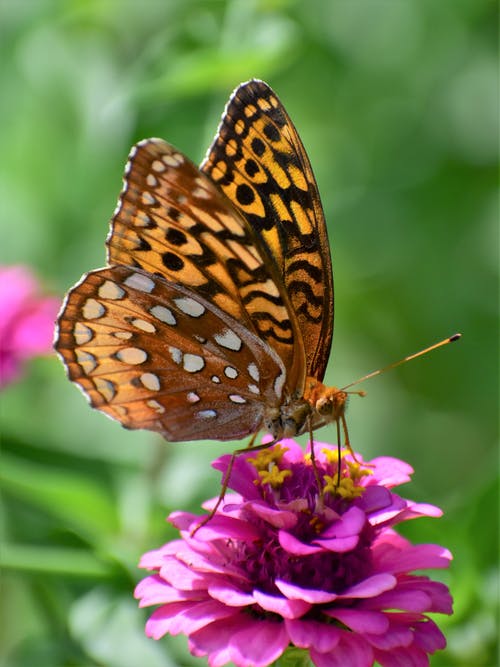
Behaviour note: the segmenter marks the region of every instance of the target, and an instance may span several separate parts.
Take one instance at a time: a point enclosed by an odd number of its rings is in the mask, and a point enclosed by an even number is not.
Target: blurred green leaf
[[[76,471],[58,470],[16,459],[3,453],[0,477],[4,491],[21,500],[37,506],[42,510],[52,514],[68,526],[73,526],[89,535],[102,536],[112,534],[117,528],[116,509],[109,494],[99,485],[80,475]]]

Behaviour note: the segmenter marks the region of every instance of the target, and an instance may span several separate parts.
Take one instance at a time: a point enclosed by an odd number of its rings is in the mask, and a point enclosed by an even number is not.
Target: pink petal
[[[213,598],[231,607],[237,607],[250,606],[254,604],[254,599],[252,595],[244,592],[234,584],[227,580],[223,582],[217,583],[211,583],[208,588],[208,594]]]
[[[251,503],[246,503],[242,506],[248,511],[250,511],[258,517],[262,519],[275,528],[282,528],[288,530],[296,526],[297,522],[297,517],[295,513],[288,511],[275,509],[261,502],[253,502]]]
[[[284,550],[293,555],[302,556],[314,554],[322,551],[323,550],[321,546],[315,546],[306,544],[302,542],[288,532],[281,529],[278,533],[279,542]]]
[[[283,617],[291,619],[299,617],[308,612],[311,608],[311,604],[299,599],[292,600],[279,596],[270,595],[254,589],[253,594],[254,600],[266,611],[277,613]]]
[[[340,520],[336,521],[322,532],[320,536],[321,540],[335,538],[344,538],[359,535],[366,522],[366,517],[364,512],[357,507],[353,506],[341,516]]]
[[[181,602],[168,604],[156,609],[146,622],[145,631],[147,636],[155,639],[159,639],[166,634],[170,632],[171,623],[177,616],[192,605],[192,602],[188,601],[186,602]]]
[[[199,602],[190,602],[182,609],[173,614],[171,612],[171,607],[175,607],[177,603],[162,606],[153,613],[148,622],[155,618],[169,618],[169,627],[168,632],[173,635],[181,633],[189,635],[217,620],[227,618],[232,616],[236,613],[234,609],[213,600],[208,600]]]
[[[313,648],[310,651],[311,659],[316,667],[372,667],[373,663],[373,654],[371,646],[359,636],[352,633],[342,632],[340,641],[336,647],[330,652],[326,653],[321,653]]]
[[[338,620],[355,632],[363,633],[372,633],[377,634],[385,633],[389,628],[389,622],[387,618],[383,613],[353,609],[332,608],[330,609],[325,609],[324,613],[330,617]]]
[[[170,556],[166,556],[162,565],[159,571],[160,576],[167,582],[181,590],[195,590],[206,589],[207,585],[205,577],[181,563],[174,557]]]
[[[230,642],[233,636],[238,632],[247,628],[250,619],[246,613],[241,613],[236,611],[233,616],[212,623],[191,634],[189,640],[190,653],[196,656],[209,656],[208,662],[210,666],[224,665],[231,661],[230,650]]]
[[[248,522],[232,517],[223,515],[218,513],[210,519],[207,524],[200,527],[197,531],[193,539],[199,541],[205,541],[224,540],[231,539],[251,542],[260,539],[261,534],[257,528]],[[189,527],[194,528],[195,524]]]
[[[248,624],[247,628],[236,633],[230,640],[230,653],[233,661],[237,667],[266,667],[278,659],[287,647],[289,643],[288,635],[284,624],[263,620],[255,620]]]
[[[403,484],[409,482],[414,471],[412,467],[407,463],[398,459],[391,457],[378,457],[368,462],[369,464],[374,466],[374,472],[373,476],[367,476],[363,478],[363,482],[368,486],[372,484],[378,484],[382,486],[391,487]]]
[[[430,544],[421,544],[423,545],[409,546],[402,552],[396,549],[388,550],[380,557],[376,558],[377,568],[394,573],[394,574],[413,571],[417,569],[438,568],[447,568],[452,557],[451,553],[446,549],[438,545]]]
[[[446,646],[446,640],[443,634],[431,619],[426,619],[428,620],[416,624],[414,628],[415,638],[415,644],[428,653],[432,654],[437,650],[443,650]]]
[[[285,623],[291,642],[296,646],[300,648],[313,648],[320,653],[326,653],[333,650],[337,645],[341,637],[341,633],[340,629],[332,625],[312,620],[292,619],[286,619]]]
[[[302,600],[312,604],[319,604],[333,602],[338,596],[334,593],[330,593],[323,590],[313,589],[307,589],[278,579],[274,582],[281,592],[289,599]]]
[[[164,556],[162,548],[153,550],[147,552],[141,556],[139,563],[139,567],[141,568],[153,570],[154,569],[159,569],[163,563],[163,558]]]
[[[366,513],[371,514],[386,508],[393,504],[393,494],[386,488],[382,486],[370,486],[365,488],[365,491],[362,496],[358,499],[356,504]]]
[[[376,649],[389,650],[410,646],[413,641],[413,633],[410,627],[400,624],[392,623],[388,631],[383,634],[364,634],[364,636]]]
[[[345,553],[353,550],[357,545],[359,541],[359,536],[354,536],[341,538],[323,539],[314,540],[314,543],[321,544],[322,548],[326,550],[338,553]]]
[[[382,667],[429,667],[429,658],[424,652],[418,649],[412,647],[410,648],[404,648],[397,650],[392,650],[389,652],[383,652],[376,649],[374,651],[375,657]]]
[[[229,484],[229,487],[238,493],[247,500],[259,500],[261,496],[258,486],[253,481],[259,478],[255,467],[246,460],[247,453],[237,455],[234,461]],[[223,476],[225,475],[232,456],[233,455],[227,454],[220,457],[211,464],[213,468],[222,472]]]
[[[392,589],[396,586],[397,582],[396,578],[389,574],[377,574],[345,590],[342,594],[337,596],[339,599],[352,598],[373,598],[380,595],[386,591]]]
[[[397,589],[383,593],[375,599],[363,601],[363,609],[375,608],[380,610],[387,609],[399,609],[404,611],[417,612],[429,611],[431,604],[431,599],[426,593],[416,590],[399,590]]]
[[[156,604],[163,604],[198,599],[196,592],[184,591],[180,591],[166,583],[159,576],[150,576],[139,582],[134,591],[134,597],[140,600],[139,606],[144,607]]]

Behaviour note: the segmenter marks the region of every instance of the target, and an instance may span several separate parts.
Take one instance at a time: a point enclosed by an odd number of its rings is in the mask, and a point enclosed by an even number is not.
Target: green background
[[[437,620],[448,636],[448,649],[432,658],[433,666],[494,667],[498,589],[497,556],[497,222],[497,3],[486,0],[187,1],[167,0],[163,2],[4,0],[0,6],[1,263],[27,263],[40,275],[46,290],[61,296],[85,271],[104,265],[104,242],[130,145],[147,136],[162,136],[199,163],[211,140],[227,98],[236,84],[254,76],[266,80],[280,96],[302,137],[319,184],[329,228],[336,285],[336,326],[327,382],[341,385],[459,330],[463,340],[366,383],[367,397],[352,399],[347,417],[354,447],[365,456],[394,455],[409,461],[417,471],[402,495],[442,506],[445,517],[414,522],[405,530],[415,541],[441,543],[456,556],[449,572],[439,574],[455,596],[455,616]],[[158,666],[205,664],[188,656],[185,636],[156,642],[143,638],[144,617],[132,597],[139,555],[175,536],[163,519],[172,509],[197,509],[201,501],[217,492],[218,477],[209,462],[237,443],[194,443],[170,445],[145,432],[127,432],[87,406],[54,357],[31,362],[23,379],[2,393],[3,576],[2,664],[9,667]],[[317,437],[334,442],[334,429],[323,429]]]

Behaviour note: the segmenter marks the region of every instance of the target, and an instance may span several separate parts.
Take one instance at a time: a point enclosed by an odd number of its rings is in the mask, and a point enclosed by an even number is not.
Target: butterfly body
[[[322,384],[333,333],[333,285],[326,227],[314,176],[298,134],[274,92],[264,82],[253,80],[235,90],[226,108],[217,135],[200,169],[168,143],[158,138],[139,142],[132,150],[125,171],[124,184],[107,239],[108,266],[86,274],[68,293],[58,319],[55,347],[64,362],[69,378],[82,389],[92,405],[128,428],[145,428],[159,433],[168,440],[237,439],[266,429],[277,439],[311,431],[331,421],[343,420],[346,393]]]

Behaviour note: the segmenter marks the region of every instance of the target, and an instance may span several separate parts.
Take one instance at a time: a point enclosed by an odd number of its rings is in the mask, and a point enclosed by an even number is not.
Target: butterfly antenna
[[[380,374],[388,370],[396,367],[425,354],[433,350],[458,340],[462,337],[460,333],[457,333],[452,336],[442,340],[430,346],[415,353],[405,357],[382,368],[372,372],[349,384],[342,388],[342,392],[355,385]]]

